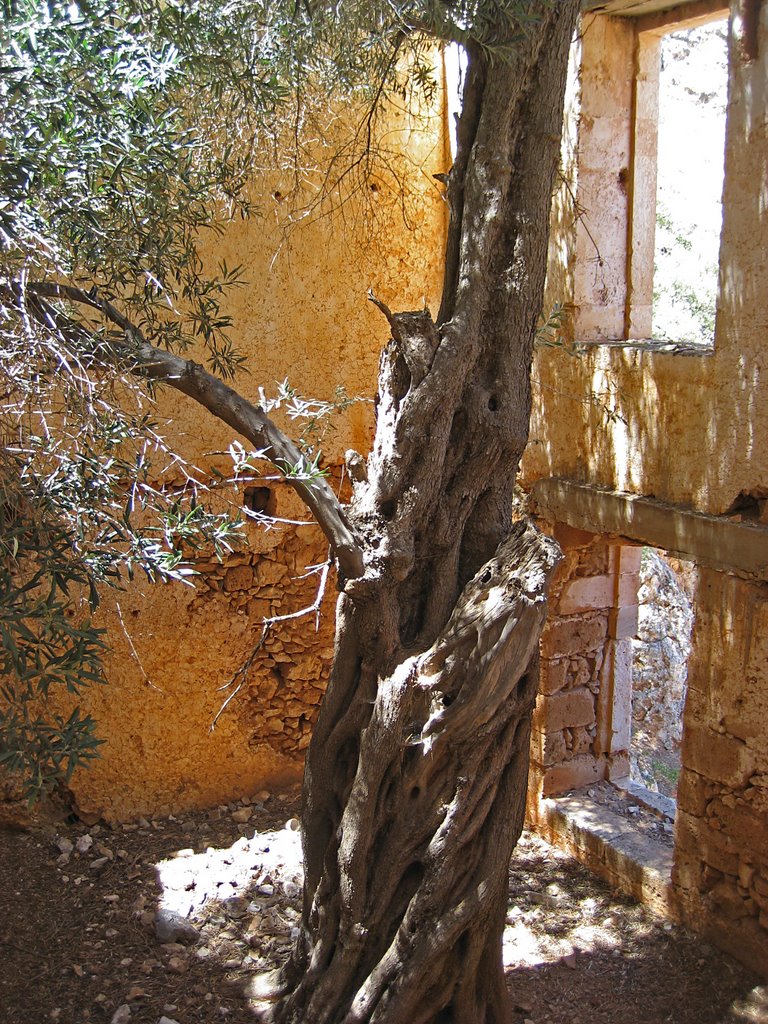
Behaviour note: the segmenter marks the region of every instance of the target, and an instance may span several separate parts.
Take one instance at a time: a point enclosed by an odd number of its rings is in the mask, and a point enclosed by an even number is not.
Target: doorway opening
[[[632,697],[630,757],[630,779],[638,785],[667,799],[673,816],[681,764],[680,756],[683,722],[697,574],[694,563],[672,557],[655,548],[645,547],[642,552],[638,593],[638,632],[632,641]]]

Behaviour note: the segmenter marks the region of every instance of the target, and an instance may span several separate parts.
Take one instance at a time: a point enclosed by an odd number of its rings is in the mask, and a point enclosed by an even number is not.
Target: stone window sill
[[[584,351],[595,348],[613,348],[646,351],[654,353],[687,356],[710,356],[714,354],[714,345],[685,342],[677,342],[667,339],[602,339],[598,341],[575,341],[575,347]]]

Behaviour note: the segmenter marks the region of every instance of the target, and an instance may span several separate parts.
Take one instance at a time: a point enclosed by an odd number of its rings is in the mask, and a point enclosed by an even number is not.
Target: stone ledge
[[[768,527],[741,522],[690,510],[650,498],[578,483],[564,478],[551,477],[537,480],[530,491],[534,507],[541,517],[581,530],[598,534],[609,534],[662,549],[670,553],[716,570],[735,573],[750,579],[768,580]]]
[[[638,833],[625,818],[583,795],[578,794],[565,797],[542,799],[535,828],[544,838],[573,856],[590,870],[607,881],[612,886],[665,916],[674,917],[671,878],[673,855],[672,850]]]
[[[646,809],[662,818],[674,821],[676,814],[676,804],[674,800],[659,793],[655,793],[642,786],[628,778],[622,779],[613,779],[613,786],[625,792]]]

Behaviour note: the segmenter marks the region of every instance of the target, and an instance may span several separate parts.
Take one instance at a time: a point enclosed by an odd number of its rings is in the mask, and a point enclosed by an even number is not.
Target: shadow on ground
[[[31,833],[0,831],[0,1019],[6,1024],[157,1024],[162,1015],[181,1024],[254,1024],[253,1008],[239,995],[250,976],[279,965],[288,954],[299,910],[295,793],[280,797],[127,827],[64,825]],[[768,991],[759,987],[759,979],[725,955],[613,893],[580,866],[536,838],[525,835],[513,860],[504,951],[515,1024],[741,1024],[768,1023]],[[161,941],[156,925],[158,908],[181,915],[195,928],[178,941]]]

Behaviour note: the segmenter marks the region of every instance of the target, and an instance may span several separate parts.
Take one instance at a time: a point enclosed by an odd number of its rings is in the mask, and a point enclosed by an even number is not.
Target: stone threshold
[[[612,785],[617,789],[625,793],[647,810],[668,821],[674,822],[676,814],[676,801],[662,794],[653,792],[640,784],[633,781],[627,777],[612,780]]]
[[[542,799],[536,829],[544,838],[576,859],[614,888],[628,895],[666,917],[673,917],[671,878],[673,851],[665,845],[639,833],[628,819],[593,800],[584,790],[570,795]],[[638,786],[643,795],[643,802],[653,794]],[[627,788],[626,783],[620,788],[626,788],[639,803],[641,798]],[[648,807],[666,817],[666,812]]]

